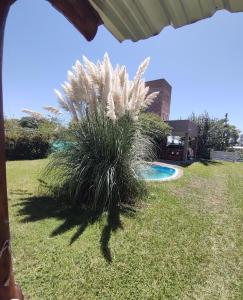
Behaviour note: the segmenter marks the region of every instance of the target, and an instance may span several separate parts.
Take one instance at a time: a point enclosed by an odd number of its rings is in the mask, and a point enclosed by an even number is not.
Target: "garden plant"
[[[145,190],[145,186],[138,174],[137,169],[148,160],[152,159],[154,151],[154,145],[149,135],[145,134],[139,121],[139,114],[157,97],[157,92],[149,93],[149,88],[145,86],[145,82],[142,77],[149,63],[148,58],[140,65],[135,76],[134,80],[130,81],[125,66],[119,66],[113,68],[107,54],[105,54],[103,61],[96,64],[83,57],[84,63],[76,62],[72,70],[68,72],[68,80],[62,85],[63,94],[56,90],[59,104],[63,109],[70,113],[72,121],[68,135],[70,142],[62,149],[51,155],[49,163],[46,169],[46,173],[53,190],[73,204],[79,204],[89,209],[102,211],[106,209],[111,210],[124,204],[133,204],[136,198]]]

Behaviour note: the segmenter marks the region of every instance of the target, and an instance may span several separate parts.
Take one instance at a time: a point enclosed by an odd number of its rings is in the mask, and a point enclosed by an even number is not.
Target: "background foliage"
[[[146,112],[139,114],[139,122],[142,133],[150,138],[155,147],[155,152],[157,156],[157,158],[159,158],[161,149],[161,141],[171,134],[171,127],[167,124],[157,115],[153,113],[144,113]]]
[[[167,124],[157,115],[153,113],[141,113],[139,116],[139,120],[142,131],[148,136],[155,142],[158,143],[164,138],[171,134],[171,127]]]
[[[204,114],[198,115],[193,114],[188,118],[197,124],[199,129],[198,142],[198,154],[197,152],[198,157],[207,159],[210,158],[210,149],[213,149],[217,151],[224,151],[233,146],[237,144],[237,139],[238,141],[240,131],[233,125],[229,124],[228,115],[226,114],[224,118],[220,119],[210,117],[206,111]]]
[[[54,139],[58,138],[59,132],[59,125],[57,120],[51,119],[46,119],[38,120],[34,118],[30,117],[24,117],[19,120],[17,119],[6,119],[5,122],[6,144],[6,155],[8,160],[29,159],[34,159],[43,158],[47,156],[51,147],[51,143]]]

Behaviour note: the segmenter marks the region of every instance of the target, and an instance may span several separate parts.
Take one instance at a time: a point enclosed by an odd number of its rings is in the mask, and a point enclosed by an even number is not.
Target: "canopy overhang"
[[[95,36],[99,25],[104,24],[107,29],[120,41],[128,40],[137,41],[159,34],[166,26],[171,26],[178,28],[212,16],[219,10],[226,10],[233,13],[238,12],[243,12],[243,0],[47,0],[60,12],[84,35],[87,40],[92,40]],[[4,1],[11,1],[9,0],[1,0]]]
[[[165,122],[172,128],[172,132],[171,135],[173,136],[177,136],[184,137],[187,135],[191,137],[197,137],[198,135],[198,125],[193,122],[189,120],[171,120]]]
[[[243,0],[132,0],[89,0],[90,3],[97,12],[108,30],[120,41],[129,39],[135,41],[148,38],[155,35],[159,34],[163,28],[170,25],[176,28],[184,26],[212,16],[216,11],[225,9],[231,12],[243,12]]]

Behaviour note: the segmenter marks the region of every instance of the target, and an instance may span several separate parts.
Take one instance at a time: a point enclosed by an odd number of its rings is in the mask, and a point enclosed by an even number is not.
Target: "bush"
[[[206,112],[198,116],[193,114],[188,118],[197,124],[199,132],[198,133],[198,140],[197,155],[199,158],[210,159],[210,150],[213,149],[217,151],[225,151],[228,147],[236,145],[239,135],[239,130],[233,125],[229,124],[228,115],[226,114],[225,118],[221,119],[214,118],[210,117],[208,113]]]
[[[19,120],[17,119],[5,119],[6,139],[6,156],[8,160],[27,159],[36,159],[43,158],[47,156],[51,147],[52,141],[58,138],[61,131],[63,127],[56,120],[50,119],[45,119],[37,120],[32,117],[24,117]]]
[[[49,145],[49,141],[42,135],[38,132],[31,130],[23,130],[19,132],[19,135],[15,134],[15,138],[13,139],[7,137],[6,141],[7,147],[6,152],[6,156],[8,160],[12,160],[33,159],[38,159],[46,157],[48,155],[50,147]]]
[[[160,147],[161,141],[171,134],[171,127],[162,120],[158,115],[151,113],[141,113],[139,116],[139,122],[141,129],[142,132],[149,137],[153,142],[157,150],[157,154],[159,157],[160,151]]]
[[[139,116],[139,120],[142,131],[148,136],[156,142],[159,142],[164,138],[171,134],[171,127],[166,123],[157,115],[153,113],[141,113]]]
[[[61,108],[70,113],[72,124],[68,139],[63,141],[69,141],[64,148],[53,154],[46,172],[49,177],[49,182],[57,193],[64,196],[75,203],[79,203],[92,210],[102,210],[107,208],[110,216],[118,215],[114,212],[124,203],[133,203],[138,196],[142,195],[145,185],[138,175],[137,168],[146,159],[151,159],[152,144],[149,138],[141,133],[138,118],[140,111],[146,109],[157,96],[158,92],[149,93],[149,89],[142,77],[149,63],[149,57],[140,64],[133,80],[129,80],[129,76],[124,65],[113,68],[107,53],[102,61],[95,64],[83,56],[83,64],[77,61],[68,75],[67,81],[62,85],[63,93],[55,91]]]
[[[47,168],[46,173],[51,184],[59,194],[78,204],[84,204],[88,207],[95,210],[100,210],[128,203],[132,203],[137,196],[141,195],[145,189],[144,182],[137,176],[137,168],[146,159],[151,158],[152,154],[150,141],[145,137],[140,135],[137,123],[132,121],[127,115],[115,122],[104,116],[95,114],[88,116],[73,126],[70,132],[73,142],[69,144],[60,151],[52,154],[50,158],[50,162]]]
[[[37,129],[39,126],[39,120],[36,119],[32,117],[22,117],[19,121],[19,125],[23,128]]]

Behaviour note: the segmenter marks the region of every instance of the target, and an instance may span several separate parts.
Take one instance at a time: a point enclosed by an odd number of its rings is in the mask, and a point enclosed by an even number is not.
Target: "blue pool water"
[[[176,174],[176,169],[164,166],[156,165],[149,165],[147,166],[142,168],[140,172],[140,175],[146,180],[164,180],[169,178]]]

